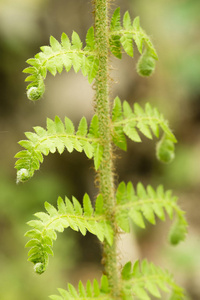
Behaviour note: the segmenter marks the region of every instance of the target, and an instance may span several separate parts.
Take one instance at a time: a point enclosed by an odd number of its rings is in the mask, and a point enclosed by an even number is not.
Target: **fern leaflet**
[[[103,208],[103,200],[100,194],[96,200],[96,210],[93,209],[89,196],[85,193],[83,200],[83,208],[75,197],[72,198],[72,202],[65,196],[65,203],[61,197],[58,198],[57,205],[57,209],[46,201],[45,206],[47,213],[41,212],[36,213],[35,216],[40,220],[33,220],[28,222],[29,227],[30,226],[34,228],[25,233],[25,236],[32,238],[27,242],[26,247],[31,247],[28,260],[34,263],[34,268],[36,272],[40,274],[44,272],[48,264],[49,254],[53,255],[53,249],[52,251],[53,242],[57,237],[56,231],[62,233],[64,229],[69,227],[76,231],[80,231],[84,235],[88,231],[97,236],[97,238],[102,242],[105,238],[111,246],[112,243],[113,233],[110,223],[105,219]]]
[[[91,83],[95,77],[98,69],[98,64],[99,62],[95,52],[94,31],[92,26],[88,31],[86,38],[86,45],[84,49],[82,49],[82,43],[78,34],[74,31],[72,34],[71,42],[67,36],[64,32],[61,37],[61,43],[58,42],[54,37],[50,36],[50,46],[45,46],[41,47],[41,52],[35,55],[35,57],[27,60],[27,63],[31,66],[27,68],[22,72],[30,74],[25,81],[30,81],[31,83],[27,87],[27,95],[30,100],[38,100],[43,94],[45,89],[44,84],[44,80],[46,77],[48,70],[54,77],[58,71],[58,73],[62,73],[64,67],[67,72],[71,69],[72,65],[75,72],[77,72],[81,69],[84,76],[88,76],[88,81]]]
[[[152,263],[148,263],[147,260],[143,260],[142,262],[136,261],[132,268],[130,261],[125,265],[122,271],[122,291],[123,299],[134,299],[151,300],[150,295],[157,298],[161,298],[160,290],[166,293],[171,293],[171,299],[178,300],[184,299],[183,290],[175,283],[173,278],[171,274],[166,270],[161,269],[161,268],[156,266]]]
[[[121,282],[121,293],[122,299],[134,299],[151,300],[150,295],[157,298],[161,298],[160,290],[166,293],[170,293],[174,300],[180,300],[184,298],[183,290],[175,283],[173,277],[167,270],[163,270],[152,263],[148,263],[147,260],[143,260],[141,264],[137,260],[132,268],[130,261],[125,265],[122,271]],[[70,284],[68,284],[68,290],[58,289],[60,296],[55,295],[49,296],[53,300],[73,300],[77,299],[82,300],[86,299],[91,300],[95,299],[98,300],[110,300],[114,299],[110,293],[107,276],[103,275],[101,279],[101,288],[95,278],[93,284],[88,280],[85,288],[80,280],[78,286],[78,291]]]
[[[104,274],[101,279],[101,285],[100,287],[98,281],[94,278],[93,284],[88,280],[85,288],[81,281],[79,281],[78,287],[78,291],[75,289],[73,285],[69,284],[68,285],[68,290],[60,289],[58,289],[59,292],[61,296],[53,295],[49,297],[53,300],[79,300],[85,300],[83,299],[92,300],[112,300],[112,298],[110,295],[110,291],[108,285],[108,280],[107,278]]]
[[[131,182],[130,181],[127,185],[123,182],[121,182],[118,187],[116,194],[117,205],[116,210],[116,219],[119,226],[123,231],[129,232],[129,218],[137,225],[142,228],[146,227],[144,220],[145,219],[152,224],[156,223],[155,215],[161,220],[164,221],[165,219],[165,211],[171,220],[174,214],[176,215],[176,220],[172,228],[170,235],[170,239],[173,244],[176,244],[184,239],[187,232],[187,223],[184,217],[185,212],[181,210],[177,204],[177,197],[173,196],[169,190],[164,193],[163,187],[161,185],[155,190],[148,184],[146,191],[142,183],[138,183],[136,191],[135,191]]]
[[[118,58],[122,58],[122,54],[121,45],[124,50],[128,55],[132,57],[134,56],[133,45],[133,39],[135,43],[140,54],[142,55],[138,63],[138,70],[139,74],[143,76],[147,76],[151,75],[155,67],[155,62],[158,58],[156,51],[150,39],[145,32],[140,26],[140,21],[138,16],[132,22],[128,11],[124,14],[123,19],[123,26],[121,26],[120,8],[117,8],[113,14],[111,21],[110,28],[110,49],[113,55],[114,55]]]
[[[160,144],[157,150],[157,157],[163,161],[168,162],[168,159],[165,158],[170,151],[170,157],[174,155],[174,148],[173,144],[177,142],[176,138],[170,129],[167,122],[164,118],[162,114],[160,114],[156,108],[152,108],[148,102],[145,106],[144,110],[139,104],[135,103],[132,109],[126,100],[123,103],[123,105],[117,96],[114,101],[114,105],[112,113],[113,129],[113,142],[124,151],[127,147],[125,135],[129,137],[132,141],[137,142],[142,142],[138,131],[142,133],[146,137],[149,139],[153,139],[153,135],[159,139],[159,129],[161,128],[164,133],[162,140],[162,148]],[[168,139],[169,143],[166,143]],[[162,154],[159,153],[162,152]]]
[[[96,115],[92,119],[88,133],[88,127],[86,119],[83,117],[80,122],[76,134],[75,133],[74,125],[69,118],[65,117],[65,124],[56,116],[54,121],[50,119],[47,119],[47,131],[40,126],[34,127],[35,133],[31,132],[26,132],[25,134],[28,140],[23,140],[18,143],[27,150],[21,151],[17,153],[15,157],[20,159],[16,160],[17,178],[17,182],[25,181],[32,177],[35,171],[39,169],[40,165],[43,161],[43,155],[47,156],[50,152],[53,153],[57,150],[61,154],[66,149],[71,153],[74,149],[80,152],[84,151],[87,157],[90,158],[94,157],[95,170],[97,170],[101,162],[103,151],[103,147],[100,142],[99,138],[98,129],[98,119]]]

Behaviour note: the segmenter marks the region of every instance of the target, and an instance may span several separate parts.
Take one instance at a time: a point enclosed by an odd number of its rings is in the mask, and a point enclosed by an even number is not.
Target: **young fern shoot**
[[[128,300],[135,299],[148,300],[152,297],[161,298],[161,292],[165,292],[174,300],[184,299],[183,289],[178,286],[169,272],[144,260],[142,262],[136,261],[133,265],[129,262],[119,271],[117,252],[117,241],[120,231],[129,232],[130,228],[130,221],[142,228],[146,227],[146,221],[155,225],[157,218],[164,221],[166,215],[171,219],[175,218],[170,234],[170,240],[173,245],[183,241],[187,232],[187,224],[184,211],[177,205],[177,197],[173,196],[171,191],[165,191],[162,184],[155,189],[149,185],[145,188],[141,183],[137,183],[135,189],[131,182],[120,182],[117,187],[114,178],[113,144],[126,152],[127,146],[126,137],[136,143],[141,142],[141,134],[150,140],[154,138],[160,139],[157,144],[156,153],[158,159],[166,163],[172,162],[174,155],[174,146],[177,141],[166,120],[160,112],[148,102],[143,109],[137,102],[131,107],[127,101],[121,101],[118,97],[110,100],[109,81],[109,57],[113,55],[118,58],[122,59],[122,50],[134,58],[135,47],[140,54],[137,69],[138,74],[142,76],[149,76],[153,73],[158,56],[154,47],[148,36],[140,25],[139,16],[132,21],[127,11],[121,21],[120,8],[117,8],[109,20],[109,0],[95,0],[95,26],[90,28],[87,33],[84,47],[77,33],[73,31],[71,39],[63,32],[60,43],[54,37],[50,37],[50,46],[42,46],[40,52],[26,62],[31,65],[23,71],[29,75],[26,79],[29,83],[27,89],[27,96],[29,100],[35,101],[41,98],[46,90],[44,82],[48,71],[54,76],[65,69],[68,73],[73,66],[75,72],[81,71],[95,87],[95,97],[94,101],[95,113],[89,126],[85,117],[80,120],[77,131],[70,119],[66,116],[64,122],[57,116],[52,120],[48,118],[46,129],[39,126],[34,127],[34,132],[25,132],[26,138],[18,143],[25,149],[16,154],[17,183],[24,182],[30,179],[38,169],[46,156],[57,151],[61,154],[66,150],[70,153],[75,150],[79,152],[84,152],[89,159],[93,159],[99,182],[99,193],[95,201],[94,208],[87,193],[83,198],[83,207],[76,198],[72,196],[72,202],[67,196],[63,200],[60,196],[57,201],[57,208],[45,201],[46,212],[38,212],[34,215],[38,218],[27,223],[32,228],[24,234],[30,239],[25,246],[31,248],[28,254],[28,260],[32,262],[36,273],[41,274],[46,270],[49,262],[49,255],[53,255],[53,244],[57,237],[57,233],[69,227],[73,230],[78,231],[83,235],[88,231],[95,235],[102,244],[105,271],[99,284],[95,278],[92,284],[89,280],[85,288],[80,280],[77,291],[70,283],[67,290],[59,289],[60,295],[54,295],[49,298],[56,300],[89,299]]]

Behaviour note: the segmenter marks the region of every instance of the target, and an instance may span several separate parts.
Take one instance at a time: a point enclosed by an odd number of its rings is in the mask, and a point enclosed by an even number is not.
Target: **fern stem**
[[[104,147],[104,151],[102,160],[99,171],[99,188],[104,200],[104,206],[108,220],[110,221],[114,231],[114,239],[112,247],[105,241],[103,250],[104,256],[105,271],[108,277],[113,296],[117,299],[120,297],[119,284],[119,278],[117,262],[117,250],[116,243],[117,233],[115,221],[113,214],[115,206],[113,166],[113,160],[111,136],[111,127],[109,91],[109,57],[108,50],[109,46],[108,29],[108,12],[109,0],[95,0],[95,37],[98,51],[99,61],[99,70],[95,81],[96,96],[95,100],[96,114],[98,115],[99,121],[100,138]]]

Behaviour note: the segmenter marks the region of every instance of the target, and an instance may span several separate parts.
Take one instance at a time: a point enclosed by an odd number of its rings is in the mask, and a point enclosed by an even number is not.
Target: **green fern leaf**
[[[61,46],[59,42],[52,36],[50,38],[50,42],[51,48],[53,52],[56,52],[61,50]]]
[[[80,152],[84,151],[87,157],[91,159],[94,155],[94,162],[96,171],[99,167],[102,159],[103,151],[103,147],[100,142],[98,131],[98,120],[97,116],[94,116],[88,134],[88,127],[86,119],[83,117],[80,122],[76,134],[73,132],[75,131],[73,123],[67,118],[65,118],[65,125],[58,116],[56,116],[54,121],[48,118],[47,119],[47,131],[40,126],[34,127],[35,133],[31,132],[26,132],[25,134],[28,140],[23,140],[18,143],[27,150],[21,151],[17,153],[15,157],[19,159],[16,161],[17,177],[17,182],[23,182],[29,179],[33,176],[34,172],[40,168],[40,165],[43,161],[43,155],[47,156],[50,153],[55,153],[56,149],[61,155],[66,148],[70,153],[75,149]]]
[[[82,43],[78,34],[74,31],[73,30],[72,37],[72,49],[80,50],[82,47]]]
[[[138,15],[137,17],[135,17],[133,21],[133,25],[132,25],[134,30],[137,32],[138,31],[140,31],[140,19]]]
[[[99,121],[97,115],[94,115],[91,121],[90,126],[89,132],[88,136],[94,138],[99,138]]]
[[[95,213],[96,215],[100,215],[103,214],[104,209],[103,208],[103,198],[101,194],[99,194],[96,199],[95,204]]]
[[[120,97],[116,97],[114,101],[114,104],[112,112],[112,120],[113,122],[118,121],[119,121],[123,120],[122,107],[121,102],[119,98]]]
[[[93,149],[94,162],[95,170],[99,170],[98,169],[102,160],[103,153],[104,147],[98,142],[94,142],[92,143]],[[88,137],[91,138],[98,140],[99,138],[99,124],[98,117],[95,115],[94,115],[91,121]]]
[[[110,45],[110,49],[113,55],[118,58],[121,59],[122,57],[121,46],[120,39],[120,35],[113,35],[110,39],[109,41]],[[123,41],[122,40],[123,44],[127,44],[125,43],[127,42]]]
[[[97,57],[93,56],[89,56],[87,57],[88,69],[88,79],[89,83],[92,83],[93,80],[96,76],[98,70],[99,64],[99,59]]]
[[[120,13],[120,7],[119,7],[117,8],[116,8],[111,19],[111,22],[110,27],[111,31],[117,31],[121,29],[121,25],[120,21],[121,23],[120,18],[121,20]]]
[[[174,135],[168,126],[168,122],[164,119],[163,115],[159,113],[157,109],[151,107],[151,106],[148,102],[145,106],[144,110],[139,104],[135,103],[132,110],[128,102],[124,101],[122,106],[120,99],[117,97],[115,97],[112,115],[113,129],[113,142],[119,147],[124,150],[126,150],[126,143],[124,133],[128,137],[135,142],[141,142],[141,138],[138,132],[142,133],[146,137],[149,139],[153,139],[153,135],[158,138],[159,136],[159,128],[163,130],[164,136],[159,143],[157,149],[157,157],[162,161],[167,162],[171,162],[174,157],[174,145],[177,141]]]
[[[92,283],[88,280],[86,284],[86,290],[88,297],[93,297]]]
[[[87,133],[88,129],[87,121],[85,117],[82,117],[79,124],[77,134],[78,136],[85,137]]]
[[[136,261],[132,268],[129,261],[123,268],[122,273],[122,295],[124,295],[126,299],[130,299],[134,298],[147,300],[151,299],[151,296],[161,299],[161,295],[160,290],[166,293],[170,293],[174,295],[175,299],[180,299],[178,300],[184,299],[184,293],[183,289],[178,286],[175,282],[171,274],[166,270],[161,269],[161,268],[156,266],[152,263],[148,263],[147,260],[143,260],[142,262]]]
[[[117,33],[115,34],[111,34],[109,41],[110,45],[110,49],[114,56],[115,56],[120,59],[121,59],[122,55],[121,52],[120,35]],[[120,19],[120,8],[117,8],[114,12],[112,18],[111,17],[110,29],[111,33],[114,32],[118,32],[121,28]]]
[[[95,170],[98,170],[100,166],[102,160],[104,149],[103,145],[102,145],[99,143],[93,143],[92,146],[93,144],[94,154],[93,152],[94,158],[94,164]]]
[[[76,53],[72,53],[71,55],[71,59],[73,67],[73,68],[76,74],[81,68],[82,64],[82,54]]]
[[[110,223],[106,219],[103,213],[102,204],[100,202],[101,196],[98,196],[97,205],[94,212],[89,196],[85,193],[83,200],[83,209],[75,197],[72,198],[72,203],[66,196],[65,203],[61,197],[58,198],[57,205],[57,209],[46,201],[45,204],[46,213],[42,212],[36,213],[35,216],[40,220],[33,220],[28,222],[28,225],[34,229],[28,231],[25,235],[31,238],[27,243],[25,247],[31,247],[28,260],[34,263],[36,272],[40,274],[45,271],[49,260],[49,255],[53,255],[52,245],[53,247],[53,241],[57,239],[57,235],[56,232],[63,232],[64,229],[69,227],[76,231],[80,231],[84,235],[88,231],[96,235],[101,242],[106,239],[111,246],[113,238],[113,232]]]
[[[86,38],[86,47],[82,50],[82,43],[78,34],[75,32],[72,33],[71,43],[68,37],[64,32],[62,35],[60,44],[52,35],[50,38],[50,46],[44,46],[40,48],[42,51],[35,55],[35,58],[28,59],[26,62],[32,66],[27,68],[22,72],[30,74],[25,81],[30,81],[31,83],[27,87],[27,95],[28,99],[35,101],[41,98],[45,91],[44,82],[48,70],[54,77],[58,71],[58,73],[62,73],[64,67],[68,73],[72,66],[73,66],[74,71],[77,72],[81,69],[84,76],[88,75],[88,79],[91,84],[96,75],[98,68],[98,59],[95,50],[94,30],[92,26],[88,31]]]
[[[82,297],[87,297],[86,291],[84,286],[82,282],[80,280],[78,286],[79,295]]]
[[[161,220],[164,221],[165,219],[165,211],[171,220],[174,214],[176,215],[176,220],[174,224],[170,233],[170,240],[172,244],[177,244],[184,239],[187,232],[187,223],[184,216],[185,212],[181,210],[177,204],[177,198],[171,195],[171,191],[166,191],[166,193],[161,185],[155,190],[149,185],[146,190],[141,183],[138,183],[136,191],[135,190],[130,182],[126,186],[124,182],[121,182],[118,187],[116,194],[117,205],[116,212],[116,219],[119,226],[123,231],[129,232],[129,218],[137,225],[142,228],[145,228],[146,226],[144,221],[145,219],[152,224],[156,223],[155,215]]]
[[[108,294],[110,291],[108,279],[106,275],[103,275],[101,278],[101,288],[102,292]]]
[[[90,27],[87,32],[86,39],[86,47],[84,49],[87,51],[93,51],[95,48],[95,44],[94,31],[94,27]]]
[[[135,130],[135,126],[132,122],[132,124],[126,124],[123,129],[123,131],[127,136],[128,137],[132,140],[136,142],[141,142],[141,139],[136,129]],[[123,149],[120,147],[122,150],[126,150],[127,149]],[[115,141],[113,142],[117,145]]]
[[[72,66],[72,60],[70,56],[65,56],[67,57],[63,57],[63,65],[67,73],[68,72],[69,72]],[[87,74],[83,75],[86,76],[86,75]]]
[[[93,157],[94,152],[93,150],[93,146],[87,141],[82,140],[81,143],[84,151],[87,157],[90,159]]]
[[[128,30],[132,29],[132,27],[130,15],[128,11],[126,11],[123,17],[123,27],[127,30]]]
[[[122,43],[123,48],[127,54],[131,57],[135,56],[134,55],[133,48],[133,43],[132,34],[128,33],[123,35],[122,35],[120,39],[121,45]]]
[[[89,55],[90,51],[93,52],[95,51],[95,44],[94,35],[92,39],[91,41],[90,33],[88,40],[86,40],[87,45],[86,46],[84,49],[84,51],[88,52],[88,56],[84,55],[81,56],[81,69],[83,76],[88,76],[88,82],[91,83],[96,76],[98,70],[99,62],[99,58],[93,55]],[[92,26],[93,32],[94,30]],[[92,33],[94,34],[94,32]],[[89,39],[90,37],[90,41]]]
[[[75,131],[75,130],[74,126],[72,122],[69,118],[65,117],[65,124],[66,132],[69,132],[67,133],[73,135]]]
[[[62,47],[66,50],[69,50],[71,48],[71,44],[69,39],[67,35],[64,33],[62,33],[61,38],[61,43]]]
[[[90,217],[94,214],[94,211],[89,197],[86,193],[83,199],[84,215]]]
[[[126,139],[124,133],[123,128],[121,125],[122,120],[123,122],[122,106],[119,97],[116,97],[114,101],[114,104],[112,114],[112,121],[115,125],[118,121],[119,125],[120,126],[113,126],[113,141],[115,144],[116,145],[123,150],[126,150],[127,148]]]
[[[78,291],[75,289],[73,285],[69,284],[68,285],[68,290],[60,289],[58,289],[59,292],[61,296],[54,295],[50,296],[51,299],[56,300],[76,300],[80,299],[81,300],[85,299],[90,300],[111,300],[113,299],[110,293],[110,291],[108,287],[108,280],[107,278],[104,274],[101,279],[101,286],[99,286],[98,282],[95,278],[92,284],[89,280],[88,280],[85,288],[81,281],[79,281],[78,287]]]
[[[125,34],[121,36],[120,41],[125,51],[129,56],[133,57],[133,40],[132,33],[123,33]],[[125,30],[131,30],[132,28],[130,15],[129,15],[128,11],[124,14],[123,21],[123,26]]]

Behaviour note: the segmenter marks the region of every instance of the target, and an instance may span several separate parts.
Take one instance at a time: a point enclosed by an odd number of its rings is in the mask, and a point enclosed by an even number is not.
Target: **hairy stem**
[[[105,271],[108,277],[110,286],[114,297],[118,299],[120,295],[119,288],[119,278],[117,262],[117,249],[116,245],[117,231],[115,220],[113,215],[115,206],[113,164],[112,146],[110,125],[111,121],[110,114],[109,87],[109,73],[108,34],[108,0],[95,0],[95,35],[99,58],[99,70],[96,79],[95,87],[96,89],[96,97],[95,102],[96,110],[99,120],[99,124],[100,136],[104,149],[103,157],[99,172],[99,188],[104,200],[104,205],[108,219],[111,221],[114,232],[114,241],[112,247],[105,241],[103,250],[104,256]]]

